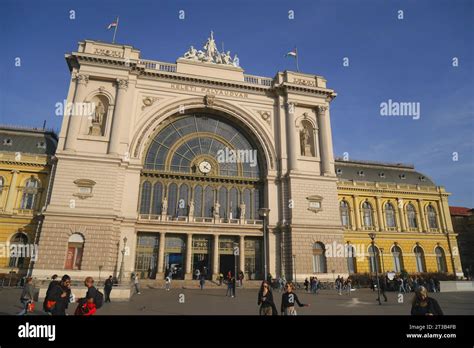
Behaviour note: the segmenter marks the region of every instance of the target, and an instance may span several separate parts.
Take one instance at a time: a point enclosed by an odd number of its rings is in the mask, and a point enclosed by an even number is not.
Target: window
[[[416,246],[414,250],[416,262],[416,268],[417,272],[426,272],[425,262],[424,257],[424,253],[423,249],[419,246]]]
[[[141,200],[140,209],[140,214],[149,214],[150,212],[150,206],[151,188],[151,184],[149,181],[145,181],[142,186]]]
[[[357,174],[361,177],[365,176],[364,171],[360,170],[360,172],[359,170]]]
[[[425,182],[426,181],[426,177],[424,176],[420,176],[419,179],[420,181]]]
[[[158,182],[153,185],[153,198],[152,209],[151,214],[156,215],[158,215],[162,213],[162,203],[163,185],[159,182]]]
[[[373,227],[373,210],[371,204],[368,202],[364,202],[362,206],[363,214],[363,222],[365,227]]]
[[[230,189],[230,213],[229,218],[231,219],[235,219],[239,218],[239,213],[238,215],[239,207],[238,192],[236,188],[235,187]]]
[[[82,235],[78,233],[73,233],[70,237],[68,241],[68,246],[66,258],[65,269],[74,270],[81,270],[83,253],[84,247],[84,239]]]
[[[446,273],[447,272],[447,268],[445,254],[443,248],[442,248],[438,246],[438,247],[435,248],[435,251],[437,263],[438,272]]]
[[[399,178],[400,176],[400,179],[405,180],[406,178],[406,174],[400,174]]]
[[[38,182],[35,178],[30,178],[26,183],[23,193],[21,204],[21,209],[27,209],[29,210],[34,209],[36,203],[36,199],[38,192]]]
[[[214,191],[212,187],[211,186],[207,186],[205,190],[204,205],[204,217],[209,217],[207,218],[213,217],[214,207]]]
[[[202,186],[198,185],[194,188],[194,216],[197,217],[202,217],[202,207],[203,207],[202,203],[203,195],[203,191]]]
[[[430,204],[427,208],[428,216],[429,228],[433,229],[437,229],[438,228],[436,211],[434,207]]]
[[[177,184],[173,183],[169,185],[168,190],[168,204],[167,215],[171,216],[172,217],[176,217],[177,211]]]
[[[41,141],[36,144],[37,148],[44,149],[46,149],[46,143],[43,141]]]
[[[10,138],[5,138],[3,141],[3,145],[8,146],[12,146],[12,139]]]
[[[340,209],[341,219],[342,225],[347,228],[351,227],[349,211],[349,206],[347,202],[343,200],[340,203]]]
[[[346,244],[346,252],[348,271],[351,275],[352,274],[356,273],[356,254],[355,249],[352,245],[348,244]]]
[[[327,273],[326,268],[326,263],[325,248],[323,244],[319,242],[313,244],[313,272],[316,273]]]
[[[409,228],[417,228],[417,225],[416,212],[414,207],[410,202],[407,206],[406,210],[407,212],[407,216]]]
[[[370,272],[373,273],[377,273],[379,272],[380,264],[380,254],[379,249],[375,246],[370,245],[368,251],[369,249],[369,260]]]
[[[336,171],[337,175],[341,175],[342,173],[342,169],[338,168]]]
[[[227,206],[228,198],[228,192],[226,188],[225,187],[221,187],[219,190],[219,201],[220,207],[219,214],[220,218],[227,218],[228,216],[228,204]]]
[[[28,237],[23,233],[16,233],[12,238],[10,242],[10,247],[9,251],[10,253],[9,267],[14,268],[21,268],[27,266],[25,259],[25,251],[26,251],[24,246],[26,246],[28,242]]]
[[[393,246],[391,250],[393,261],[393,270],[398,273],[402,271],[404,268],[403,264],[402,251],[400,247],[398,246]]]
[[[251,205],[251,193],[249,189],[244,189],[243,192],[242,197],[243,195],[242,200],[245,205],[245,214],[244,218],[246,219],[250,219],[251,217],[251,209],[250,211]]]
[[[177,211],[177,216],[187,216],[188,214],[188,187],[186,184],[182,184],[179,189],[179,198]]]
[[[382,172],[380,173],[379,174],[380,179],[381,178],[385,178],[385,174],[386,173]]]
[[[395,228],[396,226],[395,215],[395,211],[393,206],[391,203],[386,203],[385,206],[385,208],[386,224],[388,228]]]

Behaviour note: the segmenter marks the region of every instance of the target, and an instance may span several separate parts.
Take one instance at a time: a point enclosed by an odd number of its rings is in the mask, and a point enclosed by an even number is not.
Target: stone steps
[[[173,280],[171,283],[171,287],[174,288],[199,289],[200,285],[198,280]],[[143,288],[165,288],[165,280],[153,280],[147,279],[145,280],[140,280],[140,286]],[[205,284],[205,288],[214,288],[218,289],[220,288],[224,289],[228,286],[224,282],[221,286],[215,281],[206,280]],[[254,281],[243,281],[243,288],[249,288],[256,289],[260,288],[261,282],[260,280]]]

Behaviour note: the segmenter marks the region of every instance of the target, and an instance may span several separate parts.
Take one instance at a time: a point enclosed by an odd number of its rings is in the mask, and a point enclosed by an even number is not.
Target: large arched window
[[[149,181],[145,181],[142,185],[141,199],[140,206],[140,214],[149,214],[150,212],[150,206],[151,188],[151,184]]]
[[[340,212],[342,225],[347,228],[350,228],[351,224],[349,211],[349,207],[348,203],[344,200],[343,199],[340,203]]]
[[[212,187],[208,185],[205,189],[204,204],[204,217],[208,218],[213,217],[214,205],[214,200],[215,202],[214,195],[214,191]]]
[[[396,226],[395,214],[395,210],[392,204],[390,203],[386,203],[385,206],[385,212],[386,224],[387,228],[395,228]]]
[[[251,194],[250,190],[246,188],[246,189],[243,190],[242,197],[242,201],[245,205],[245,214],[244,218],[246,219],[250,219],[251,213]]]
[[[197,217],[202,217],[203,199],[203,191],[202,186],[198,185],[194,188],[194,216]]]
[[[408,224],[409,228],[417,228],[416,210],[415,210],[414,206],[410,203],[409,203],[406,208],[407,214]]]
[[[230,191],[230,199],[229,197],[230,204],[230,208],[229,206],[230,213],[229,218],[234,219],[236,219],[240,217],[238,215],[239,207],[238,192],[236,188],[234,186]]]
[[[38,193],[39,184],[38,180],[34,179],[35,178],[31,178],[29,179],[28,179],[23,190],[23,192],[21,204],[21,209],[35,209],[36,201]]]
[[[320,243],[321,242],[317,242],[313,244],[313,272],[316,273],[327,273],[326,262],[325,249],[324,244]]]
[[[182,184],[179,189],[179,197],[177,211],[177,216],[187,216],[188,214],[188,187],[186,184]]]
[[[427,210],[428,216],[429,228],[433,229],[437,229],[438,228],[437,217],[436,211],[434,207],[430,204],[429,206],[428,204]]]
[[[403,261],[403,257],[401,248],[398,246],[396,245],[392,247],[391,251],[393,262],[393,270],[398,273],[402,271],[404,268]]]
[[[416,246],[414,249],[415,258],[416,262],[416,268],[417,272],[426,272],[425,260],[424,253],[423,249],[419,246]]]
[[[222,186],[219,190],[219,201],[220,207],[219,214],[220,218],[227,218],[228,216],[228,193],[227,188],[223,187]]]
[[[68,241],[68,246],[65,267],[65,269],[74,270],[80,270],[82,265],[82,260],[84,245],[84,239],[82,235],[78,233],[73,233],[70,237]]]
[[[447,267],[444,249],[439,246],[438,245],[435,249],[435,251],[437,263],[438,272],[446,273],[447,271]]]
[[[373,273],[379,273],[380,271],[380,253],[379,249],[375,246],[370,245],[368,250],[369,252],[369,260],[370,272]]]
[[[363,219],[364,227],[368,228],[372,228],[374,226],[373,221],[373,210],[371,204],[368,202],[364,202],[362,206],[363,215]]]
[[[153,199],[152,212],[150,212],[154,215],[158,215],[162,213],[162,204],[163,186],[160,182],[156,182],[153,186]]]
[[[14,268],[21,268],[27,266],[25,263],[25,247],[28,242],[27,236],[23,233],[17,233],[11,238],[9,252],[10,252],[9,267]]]
[[[172,217],[176,217],[177,212],[177,208],[178,198],[177,199],[178,194],[177,190],[178,190],[177,184],[173,183],[169,185],[168,190],[168,207],[167,214]]]

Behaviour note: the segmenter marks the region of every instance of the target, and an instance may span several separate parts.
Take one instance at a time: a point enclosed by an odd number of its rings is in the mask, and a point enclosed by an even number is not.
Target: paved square
[[[140,295],[134,295],[129,302],[117,302],[107,303],[98,311],[98,315],[254,315],[258,314],[257,297],[257,289],[237,289],[237,296],[233,298],[225,297],[226,287],[221,289],[206,289],[202,291],[198,289],[184,289],[176,288],[169,290],[144,288]],[[403,303],[398,303],[398,294],[393,292],[387,293],[388,302],[382,302],[381,307],[376,300],[376,293],[368,289],[359,289],[352,292],[350,296],[346,294],[339,296],[335,291],[323,290],[317,295],[309,294],[302,291],[296,292],[301,302],[310,304],[311,307],[297,308],[298,315],[409,315],[413,294],[404,295]],[[474,297],[472,292],[452,292],[450,293],[435,293],[429,295],[437,299],[444,313],[448,315],[474,315]],[[19,300],[21,291],[20,289],[0,289],[0,315],[14,315],[22,309]],[[281,293],[274,291],[275,306],[280,310],[281,298]],[[34,314],[42,314],[41,305],[38,305]],[[72,304],[67,312],[72,315],[76,306]]]

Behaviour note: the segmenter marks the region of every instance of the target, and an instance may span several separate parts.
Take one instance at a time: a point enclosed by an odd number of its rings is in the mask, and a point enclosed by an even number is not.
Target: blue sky
[[[0,4],[0,35],[2,46],[0,58],[0,123],[39,126],[46,120],[49,127],[59,129],[61,119],[54,115],[54,105],[66,97],[69,79],[64,54],[77,49],[77,42],[84,39],[111,41],[112,32],[104,29],[117,14],[121,18],[116,42],[134,45],[142,51],[142,58],[173,62],[191,45],[201,46],[212,29],[219,44],[223,41],[226,49],[238,54],[241,66],[250,74],[273,77],[277,71],[294,70],[294,60],[283,55],[297,45],[300,57],[300,71],[324,76],[339,95],[330,105],[335,155],[340,156],[347,151],[351,159],[359,159],[410,163],[452,193],[449,204],[474,207],[474,167],[474,72],[473,66],[474,20],[474,2],[469,0],[378,0],[194,1],[88,1],[46,0],[42,1],[2,0]],[[389,100],[407,102],[420,102],[422,116],[417,120],[407,117],[380,117],[380,103]],[[178,19],[178,10],[185,10],[185,20]],[[452,67],[453,56],[459,58],[459,67]],[[404,10],[404,20],[398,20],[398,10]],[[15,57],[21,57],[21,67],[15,67]],[[349,58],[349,67],[342,66],[344,56]],[[74,10],[76,19],[69,19],[69,10]],[[289,10],[294,10],[295,19],[288,19]],[[453,161],[453,151],[458,153],[458,161]]]

